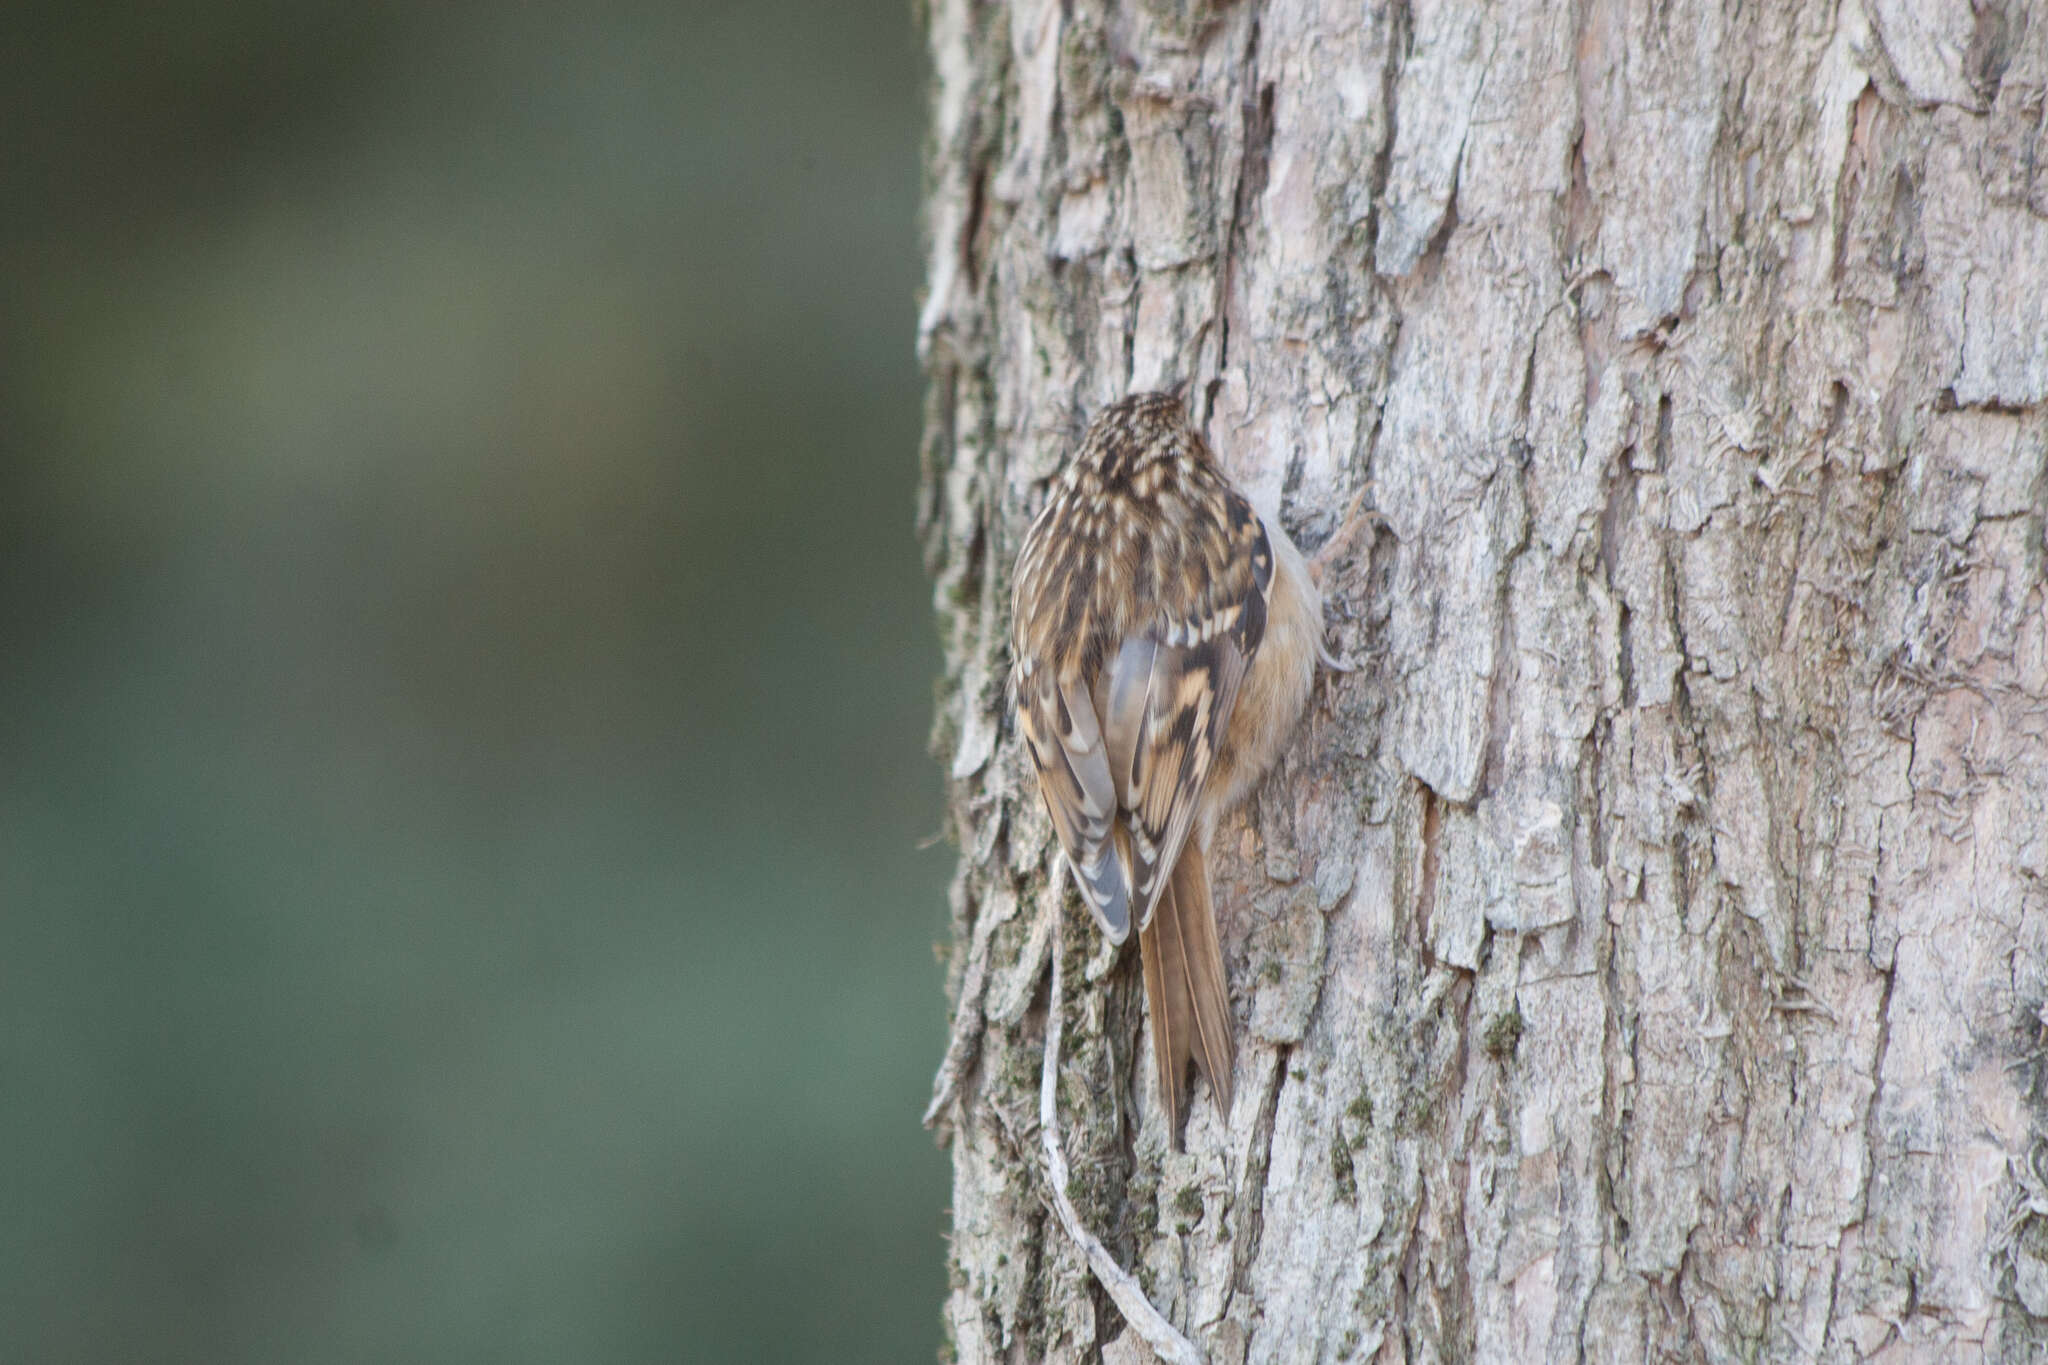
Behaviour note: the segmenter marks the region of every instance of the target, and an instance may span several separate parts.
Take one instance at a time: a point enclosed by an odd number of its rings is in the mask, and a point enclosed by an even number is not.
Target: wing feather
[[[1177,646],[1152,637],[1150,650],[1120,651],[1119,662],[1145,660],[1149,664],[1141,705],[1116,708],[1107,744],[1112,753],[1130,756],[1116,776],[1131,840],[1130,917],[1143,930],[1187,838],[1218,745],[1222,742],[1250,658],[1232,633],[1222,633],[1209,640]],[[1110,695],[1121,698],[1132,685],[1120,676],[1112,679]]]
[[[1125,872],[1116,854],[1112,833],[1118,808],[1117,788],[1111,772],[1109,754],[1092,699],[1078,684],[1057,685],[1049,669],[1034,669],[1030,675],[1016,678],[1019,723],[1036,768],[1049,814],[1085,902],[1111,940],[1120,943],[1128,937],[1131,922]]]
[[[1128,840],[1130,921],[1145,929],[1191,831],[1212,764],[1226,736],[1241,685],[1263,639],[1272,555],[1262,525],[1234,493],[1226,502],[1232,532],[1226,558],[1210,568],[1208,580],[1217,595],[1171,603],[1145,629],[1122,640],[1100,691],[1105,739]]]

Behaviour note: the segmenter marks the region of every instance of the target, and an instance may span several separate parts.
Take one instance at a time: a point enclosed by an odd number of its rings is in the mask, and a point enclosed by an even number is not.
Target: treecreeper
[[[1262,517],[1229,479],[1175,395],[1147,392],[1120,399],[1098,414],[1025,537],[1013,576],[1012,678],[1018,723],[1036,767],[1040,789],[1079,892],[1102,932],[1119,945],[1137,928],[1159,1089],[1170,1140],[1178,1147],[1191,1059],[1227,1122],[1233,1096],[1233,1019],[1210,888],[1206,857],[1219,820],[1253,790],[1279,757],[1307,702],[1317,662],[1341,668],[1324,648],[1321,593],[1309,566],[1276,518]]]

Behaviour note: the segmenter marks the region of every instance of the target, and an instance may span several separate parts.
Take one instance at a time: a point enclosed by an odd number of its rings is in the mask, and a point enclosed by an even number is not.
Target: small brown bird
[[[1231,1112],[1234,1052],[1232,1021],[1206,867],[1206,851],[1220,817],[1251,791],[1276,759],[1304,708],[1318,659],[1337,667],[1323,648],[1320,594],[1301,555],[1277,522],[1266,523],[1230,483],[1173,394],[1127,396],[1099,414],[1026,537],[1015,571],[1012,626],[1013,682],[1020,726],[1036,765],[1041,791],[1083,899],[1110,940],[1121,944],[1137,924],[1162,1102],[1177,1147],[1189,1056],[1210,1082],[1221,1114]]]

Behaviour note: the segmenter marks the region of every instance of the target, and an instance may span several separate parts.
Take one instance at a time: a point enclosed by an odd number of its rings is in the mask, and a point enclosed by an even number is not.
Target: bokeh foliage
[[[0,1359],[30,1361],[895,1361],[928,1358],[937,1341],[944,1163],[915,1122],[943,1035],[930,943],[944,932],[936,773],[923,748],[936,655],[910,524],[919,400],[912,354],[920,72],[908,9],[886,4],[415,5],[389,0],[224,0],[215,4],[16,7],[0,85],[0,885]]]

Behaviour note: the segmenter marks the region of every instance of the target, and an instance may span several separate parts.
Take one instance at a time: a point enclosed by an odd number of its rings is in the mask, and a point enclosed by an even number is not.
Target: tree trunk
[[[1049,1208],[1037,1103],[1056,916],[1063,945],[1058,1118],[1079,1218],[1210,1361],[2040,1360],[2048,1345],[2048,651],[2043,581],[2048,492],[2048,10],[1934,0],[1843,4],[1267,3],[927,0],[934,78],[922,348],[930,379],[921,519],[947,656],[935,744],[951,771],[954,1032],[934,1108],[955,1165],[947,1341],[962,1362],[1143,1361],[1148,1355]],[[1322,686],[1286,760],[1217,844],[1215,896],[1242,1045],[1228,1125],[1197,1086],[1183,1154],[1171,1151],[1153,1099],[1135,954],[1108,951],[1070,890],[1007,704],[1009,573],[1024,529],[1092,411],[1127,391],[1178,385],[1228,469],[1313,552],[1361,488],[1384,520],[1326,572],[1333,647],[1363,666]]]

